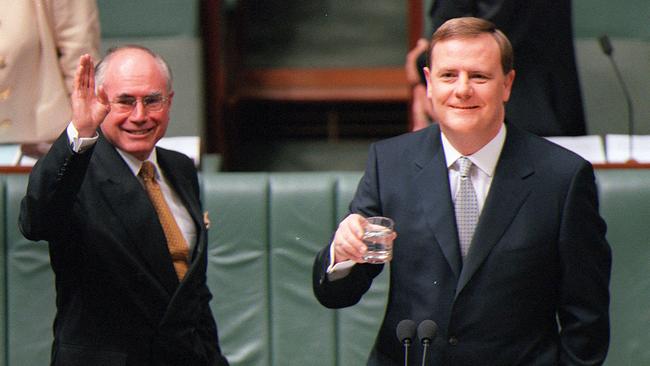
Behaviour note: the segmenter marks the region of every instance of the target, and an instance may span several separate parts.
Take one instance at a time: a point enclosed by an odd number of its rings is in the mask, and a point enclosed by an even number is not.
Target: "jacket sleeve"
[[[80,188],[93,152],[94,146],[82,153],[75,153],[71,149],[66,131],[65,130],[54,143],[49,151],[33,168],[29,178],[26,194],[22,200],[19,218],[19,227],[22,233],[27,239],[35,241],[42,240],[52,241],[64,237],[69,229],[72,210],[70,209]]]

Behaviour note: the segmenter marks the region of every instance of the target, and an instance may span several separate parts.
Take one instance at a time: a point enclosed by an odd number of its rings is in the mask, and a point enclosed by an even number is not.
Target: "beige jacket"
[[[64,129],[71,119],[71,111],[69,95],[78,59],[83,53],[90,53],[96,60],[99,54],[100,32],[97,6],[95,0],[0,0],[0,143],[20,143],[50,141],[55,139]]]

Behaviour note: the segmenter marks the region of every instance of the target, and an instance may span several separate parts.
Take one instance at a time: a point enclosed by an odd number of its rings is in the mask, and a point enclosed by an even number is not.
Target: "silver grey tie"
[[[456,193],[455,208],[456,219],[460,245],[461,254],[464,259],[468,252],[471,242],[478,220],[479,215],[478,204],[475,191],[470,176],[470,169],[473,163],[466,157],[462,157],[457,160],[460,166],[459,170],[460,176],[460,186]]]

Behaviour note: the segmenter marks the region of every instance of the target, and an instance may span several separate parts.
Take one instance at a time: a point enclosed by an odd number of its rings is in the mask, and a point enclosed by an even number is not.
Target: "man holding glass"
[[[138,46],[124,46],[110,51],[95,69],[89,55],[81,56],[75,77],[73,95],[73,120],[45,156],[34,166],[21,207],[20,228],[26,238],[49,241],[51,265],[56,277],[57,303],[51,364],[55,366],[109,365],[228,366],[220,350],[216,325],[209,306],[211,295],[206,283],[207,249],[207,229],[203,220],[196,169],[191,159],[182,154],[154,146],[166,132],[173,95],[171,73],[165,61],[151,50]]]
[[[314,264],[313,284],[316,297],[325,307],[340,308],[356,304],[384,266],[363,260],[367,249],[362,239],[368,216],[385,216],[394,220],[394,238],[388,303],[384,319],[367,365],[400,365],[404,362],[402,345],[394,334],[399,321],[409,318],[417,323],[430,318],[440,329],[429,350],[430,365],[596,365],[604,362],[609,342],[609,280],[612,254],[605,238],[606,226],[599,214],[593,169],[587,161],[560,147],[524,131],[505,121],[505,107],[515,78],[512,48],[507,38],[488,21],[475,18],[455,18],[443,24],[432,37],[426,91],[440,124],[373,144],[370,150],[366,170],[350,206],[350,214],[340,223],[331,243],[319,253]],[[420,364],[423,347],[412,347],[412,358]]]

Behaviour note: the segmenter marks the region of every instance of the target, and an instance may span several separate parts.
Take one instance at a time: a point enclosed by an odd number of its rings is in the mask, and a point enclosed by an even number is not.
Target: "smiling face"
[[[427,94],[433,106],[436,118],[443,132],[458,151],[465,155],[474,153],[490,141],[498,132],[504,120],[505,112],[504,104],[509,98],[514,77],[514,70],[504,74],[501,62],[500,50],[496,41],[490,34],[484,33],[477,36],[447,39],[437,42],[433,48],[431,56],[431,68],[424,71],[427,77]]]
[[[115,146],[141,160],[146,160],[158,141],[164,136],[169,122],[169,115],[173,93],[168,91],[167,80],[158,62],[150,54],[138,49],[125,49],[114,54],[106,68],[103,85],[103,91],[111,104],[111,109],[101,125],[101,129],[105,137]],[[158,111],[149,111],[144,107],[142,100],[157,96],[162,97],[165,101],[163,107]],[[125,111],[114,106],[116,102],[133,99],[139,100],[132,110]]]

